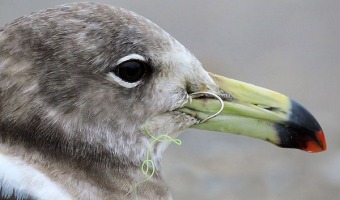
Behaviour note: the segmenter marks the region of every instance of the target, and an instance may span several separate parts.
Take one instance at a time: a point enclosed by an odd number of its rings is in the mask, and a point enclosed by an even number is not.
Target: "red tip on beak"
[[[307,142],[305,148],[303,150],[314,153],[324,151],[327,149],[327,146],[324,134],[322,130],[319,131],[315,133],[315,139],[317,140],[311,140]]]

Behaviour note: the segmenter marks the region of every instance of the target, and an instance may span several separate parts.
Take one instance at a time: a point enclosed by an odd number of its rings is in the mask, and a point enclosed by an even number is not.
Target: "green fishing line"
[[[156,137],[148,131],[146,125],[143,125],[143,128],[146,133],[152,138],[152,140],[146,154],[146,158],[143,162],[141,166],[141,170],[142,172],[146,177],[146,178],[140,181],[135,184],[135,188],[136,200],[139,200],[138,195],[138,186],[143,183],[151,179],[153,176],[155,172],[155,165],[153,161],[153,160],[150,159],[150,153],[156,142],[170,142],[174,143],[178,145],[181,145],[181,140],[176,138],[172,138],[171,136],[164,134],[162,134]],[[150,171],[151,168],[151,173]]]
[[[156,137],[148,131],[148,130],[145,124],[143,126],[144,131],[152,138],[152,140],[146,154],[146,159],[142,162],[141,169],[142,173],[147,177],[145,179],[140,181],[136,183],[134,188],[136,196],[136,200],[139,200],[138,195],[138,186],[143,183],[151,179],[156,171],[154,162],[150,158],[150,152],[156,142],[170,142],[174,143],[178,145],[181,145],[181,140],[172,137],[166,134],[162,134]],[[222,99],[222,98],[215,94],[210,92],[196,92],[189,95],[192,97],[198,95],[209,95],[215,97],[220,102],[221,106],[221,108],[215,113],[204,119],[199,121],[198,123],[203,123],[210,119],[215,117],[221,113],[223,111],[224,107],[224,103]],[[151,171],[150,173],[150,169],[151,167]]]

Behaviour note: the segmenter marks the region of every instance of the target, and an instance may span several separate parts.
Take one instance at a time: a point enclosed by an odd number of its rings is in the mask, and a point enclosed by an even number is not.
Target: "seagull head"
[[[111,6],[89,3],[76,3],[36,12],[26,17],[20,18],[5,26],[0,33],[0,115],[1,141],[11,145],[20,145],[27,149],[41,152],[48,157],[60,160],[75,161],[83,166],[98,165],[140,166],[145,159],[154,137],[165,135],[174,138],[188,127],[244,135],[265,140],[282,147],[296,148],[312,152],[324,151],[326,147],[323,131],[312,115],[298,103],[279,93],[239,81],[208,73],[194,55],[166,32],[150,21],[132,12]],[[170,142],[156,142],[151,150],[151,156],[157,167],[163,151]]]

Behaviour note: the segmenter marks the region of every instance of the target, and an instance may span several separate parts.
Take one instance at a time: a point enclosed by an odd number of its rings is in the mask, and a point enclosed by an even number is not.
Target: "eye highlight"
[[[142,79],[146,73],[147,69],[146,65],[144,62],[137,60],[130,60],[120,63],[118,66],[117,65],[113,71],[113,73],[124,81],[125,81],[129,83],[133,83],[138,81]]]

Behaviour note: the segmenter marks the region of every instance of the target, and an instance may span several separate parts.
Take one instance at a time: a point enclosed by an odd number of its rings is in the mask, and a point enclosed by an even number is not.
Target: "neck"
[[[131,151],[122,155],[94,145],[90,145],[75,138],[72,140],[63,137],[62,130],[58,130],[58,126],[49,126],[48,132],[38,129],[43,123],[37,118],[31,118],[28,124],[11,124],[10,122],[0,123],[0,154],[7,155],[11,158],[18,158],[23,164],[20,166],[30,166],[42,176],[60,188],[62,194],[65,193],[73,198],[84,199],[115,199],[119,200],[124,199],[135,200],[138,196],[138,200],[155,198],[165,200],[171,199],[167,187],[161,177],[159,164],[161,156],[167,145],[171,142],[159,134],[154,134],[160,141],[148,136],[144,133],[138,133],[143,135],[137,144],[139,148],[134,148],[135,151]],[[143,161],[148,159],[152,160],[155,167],[154,169],[149,162],[149,172],[155,171],[150,179],[141,169]],[[153,126],[148,126],[150,133],[164,133],[163,131],[159,131]],[[50,192],[43,188],[40,189],[43,191]],[[123,145],[121,148],[128,147]],[[132,161],[131,158],[137,158]]]
[[[89,199],[124,199],[134,200],[137,198],[140,200],[153,199],[155,198],[165,200],[171,199],[167,187],[161,177],[160,172],[157,168],[152,177],[147,179],[140,167],[132,164],[128,165],[120,163],[113,165],[96,164],[84,166],[74,165],[70,162],[57,160],[46,156],[37,151],[29,151],[21,146],[0,144],[0,157],[5,156],[14,163],[18,163],[13,158],[17,159],[21,162],[20,166],[26,170],[29,168],[35,171],[42,179],[47,180],[57,187],[61,193],[72,198]],[[27,180],[36,178],[26,174]],[[0,163],[0,169],[9,163]],[[49,192],[47,188],[38,188],[42,191]]]
[[[50,127],[50,131],[46,137],[42,138],[36,138],[43,132],[34,132],[34,128],[28,128],[28,125],[22,126],[17,125],[15,129],[11,129],[11,123],[1,123],[0,146],[0,156],[5,155],[9,158],[16,158],[21,162],[20,166],[28,166],[38,173],[44,180],[48,180],[59,189],[60,193],[69,195],[73,198],[84,199],[115,199],[119,200],[123,199],[136,200],[136,194],[139,200],[158,198],[164,200],[171,199],[166,186],[161,177],[159,163],[158,150],[151,149],[151,158],[156,165],[154,175],[149,179],[143,182],[147,177],[141,170],[142,162],[147,158],[146,153],[150,145],[149,139],[145,138],[140,146],[143,147],[140,151],[139,159],[131,161],[131,158],[110,152],[106,150],[96,148],[80,141],[71,143],[59,134],[55,134],[61,130],[52,130],[56,127]],[[31,181],[36,177],[25,174],[20,177],[27,177],[26,181]],[[48,188],[39,188],[49,194]],[[156,142],[154,148],[162,144]],[[33,126],[35,121],[30,121]],[[26,168],[20,171],[28,171]],[[12,160],[15,164],[18,161]],[[64,198],[55,198],[58,199],[66,199]],[[0,167],[5,167],[6,164]]]

